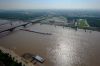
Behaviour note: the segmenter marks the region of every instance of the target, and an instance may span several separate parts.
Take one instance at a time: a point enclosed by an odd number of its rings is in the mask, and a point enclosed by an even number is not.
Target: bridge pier
[[[11,21],[10,25],[12,26],[13,25]]]
[[[25,28],[27,25],[21,25]]]
[[[11,28],[13,29],[9,29],[8,31],[13,32],[15,28]]]
[[[29,24],[31,23],[27,23],[22,25],[24,28]]]

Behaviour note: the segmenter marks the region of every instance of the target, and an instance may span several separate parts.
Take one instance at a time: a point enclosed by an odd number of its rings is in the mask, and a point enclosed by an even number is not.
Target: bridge
[[[42,20],[44,19],[37,19],[37,20],[26,22],[16,26],[13,26],[11,27],[0,31],[0,33],[2,33],[6,31],[10,31],[11,32],[15,29],[22,26],[25,27],[29,24],[33,23],[31,24],[38,23]],[[11,22],[9,23],[10,24],[11,24]],[[3,23],[2,25],[4,25]],[[5,24],[6,24],[6,23],[5,22]],[[7,23],[7,24],[8,24],[8,23]]]

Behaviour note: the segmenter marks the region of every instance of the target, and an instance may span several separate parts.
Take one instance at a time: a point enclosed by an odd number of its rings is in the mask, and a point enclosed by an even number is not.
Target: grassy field
[[[81,29],[86,28],[90,27],[86,19],[80,19],[77,21],[78,27],[79,28],[83,28]]]

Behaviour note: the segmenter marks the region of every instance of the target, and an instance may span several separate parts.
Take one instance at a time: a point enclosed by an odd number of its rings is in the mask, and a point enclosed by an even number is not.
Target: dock
[[[32,57],[32,61],[36,60],[34,61],[37,61],[34,63],[37,64],[35,63],[37,62],[41,62],[39,63],[44,63],[45,59],[42,57],[38,55]]]

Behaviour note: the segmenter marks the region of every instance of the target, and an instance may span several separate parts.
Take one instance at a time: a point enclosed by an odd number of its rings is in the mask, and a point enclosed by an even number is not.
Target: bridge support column
[[[24,28],[28,25],[26,24],[21,26],[25,27]]]
[[[16,28],[13,28],[8,30],[11,32],[14,32],[12,31]]]

